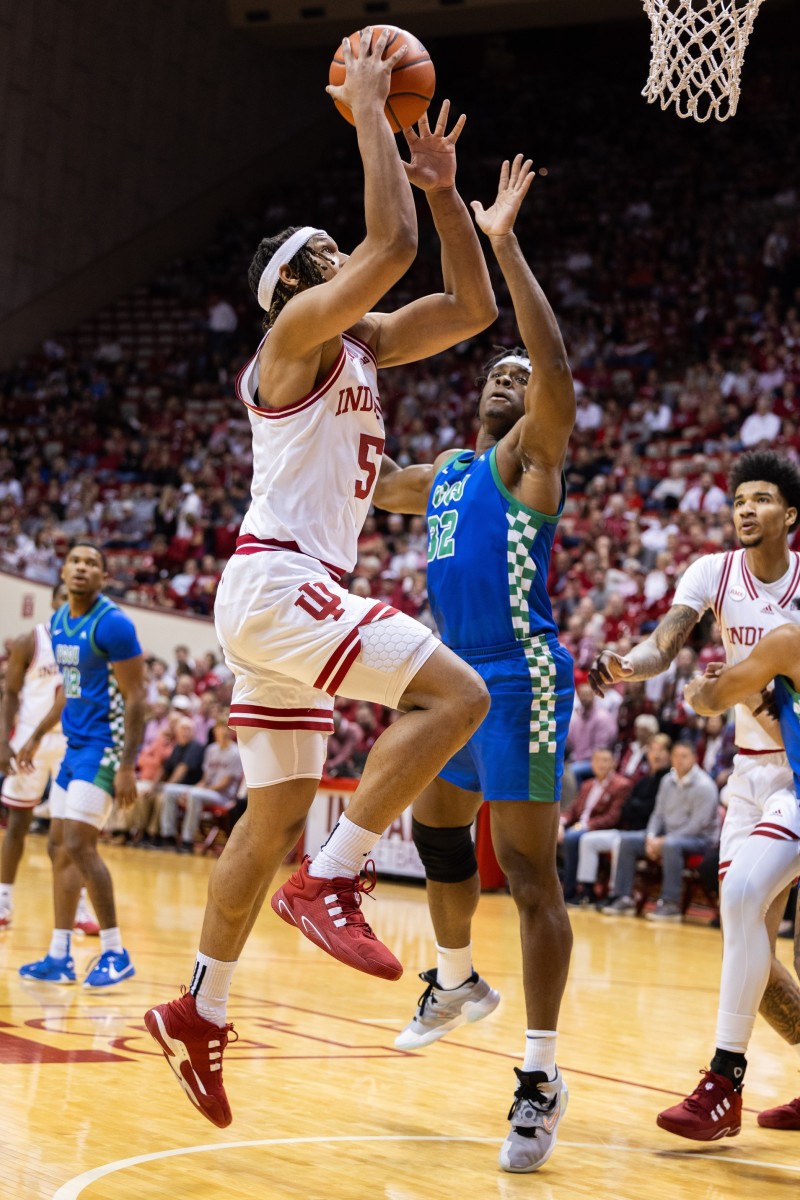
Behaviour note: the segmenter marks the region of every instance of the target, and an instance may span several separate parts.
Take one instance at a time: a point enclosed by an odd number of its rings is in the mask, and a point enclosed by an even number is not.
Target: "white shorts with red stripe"
[[[792,772],[785,754],[778,752],[763,754],[738,753],[734,758],[733,769],[726,786],[727,811],[722,829],[720,848],[720,879],[724,877],[739,848],[751,836],[796,843],[800,857],[800,803],[795,792]]]
[[[215,624],[227,665],[235,676],[229,724],[239,730],[267,730],[275,734],[316,734],[323,738],[333,731],[332,712],[335,694],[397,708],[413,677],[440,644],[427,628],[387,604],[349,594],[322,564],[300,553],[265,546],[262,552],[253,538],[250,545],[236,553],[226,567],[215,601]],[[280,779],[316,776],[319,755],[304,753],[291,772]],[[254,779],[243,751],[243,766],[249,787],[262,786],[279,779]],[[299,740],[313,744],[314,738]]]
[[[41,800],[49,778],[55,779],[66,751],[66,738],[60,730],[48,732],[42,739],[33,760],[33,771],[26,774],[19,772],[6,776],[2,785],[2,802],[10,807],[34,808]],[[35,730],[31,727],[17,727],[10,741],[12,749],[16,752],[28,741]]]

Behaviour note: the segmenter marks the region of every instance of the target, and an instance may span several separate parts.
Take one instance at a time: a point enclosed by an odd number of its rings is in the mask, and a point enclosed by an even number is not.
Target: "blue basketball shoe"
[[[91,965],[88,973],[83,983],[84,987],[95,989],[106,988],[117,984],[134,975],[135,971],[126,949],[118,950],[108,950],[102,953]]]
[[[53,957],[48,953],[43,959],[23,965],[19,970],[19,974],[22,978],[59,984],[72,984],[76,982],[76,976],[74,960],[70,955],[60,958]]]

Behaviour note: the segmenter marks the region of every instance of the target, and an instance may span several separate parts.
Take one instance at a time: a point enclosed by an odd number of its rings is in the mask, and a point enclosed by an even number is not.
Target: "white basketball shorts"
[[[724,877],[740,846],[752,835],[784,841],[796,841],[800,856],[800,803],[795,793],[792,771],[783,751],[760,755],[736,754],[733,769],[726,786],[727,811],[722,829],[720,845],[720,879]]]
[[[49,778],[55,778],[66,751],[66,739],[62,732],[51,731],[42,738],[33,761],[33,772],[26,774],[18,771],[14,774],[5,777],[2,787],[2,802],[10,807],[34,808],[41,800]],[[21,726],[15,731],[10,743],[13,751],[18,751],[29,739],[34,732],[34,728]]]
[[[214,602],[216,630],[234,680],[230,724],[237,729],[245,777],[250,788],[300,777],[319,777],[324,759],[324,738],[332,732],[333,697],[338,695],[397,708],[413,677],[441,643],[424,626],[382,602],[352,595],[339,585],[318,561],[298,553],[284,550],[236,554],[227,565]],[[274,752],[268,763],[265,756],[266,738],[258,738],[259,753],[251,753],[247,730],[268,731]]]

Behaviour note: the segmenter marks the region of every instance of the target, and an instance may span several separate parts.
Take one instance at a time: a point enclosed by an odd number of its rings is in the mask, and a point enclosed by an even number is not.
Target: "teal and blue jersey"
[[[431,608],[443,641],[482,675],[491,696],[490,714],[467,744],[442,771],[442,776],[457,786],[481,792],[486,800],[558,800],[560,795],[565,743],[573,702],[573,662],[568,652],[560,645],[546,585],[552,548],[564,498],[555,516],[537,512],[516,499],[500,479],[494,448],[478,456],[466,451],[451,459],[435,477],[428,502],[428,591]]]
[[[110,600],[101,594],[87,613],[79,617],[71,618],[68,604],[61,606],[52,616],[50,625],[53,651],[62,676],[65,701],[62,725],[70,751],[93,747],[118,756],[124,737],[124,701],[115,677],[112,664],[139,656],[141,649],[133,622]]]
[[[774,694],[784,747],[793,773],[796,795],[800,800],[800,693],[795,690],[790,680],[784,676],[778,676],[775,681]]]

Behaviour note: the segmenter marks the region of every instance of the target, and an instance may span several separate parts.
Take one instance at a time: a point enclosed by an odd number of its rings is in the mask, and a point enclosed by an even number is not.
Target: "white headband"
[[[532,372],[532,368],[530,360],[525,356],[513,354],[509,354],[493,364],[491,370],[495,370],[499,367],[508,363],[516,364],[522,367],[530,373]]]
[[[275,252],[262,273],[258,288],[258,303],[268,314],[271,307],[274,291],[279,279],[279,270],[282,265],[288,264],[295,255],[313,236],[321,234],[326,236],[326,231],[307,226],[298,230],[289,237]]]

